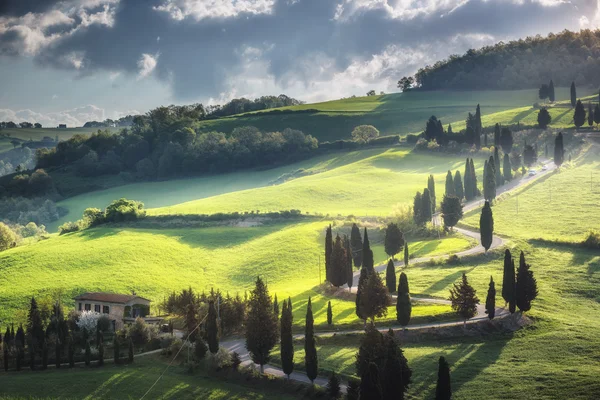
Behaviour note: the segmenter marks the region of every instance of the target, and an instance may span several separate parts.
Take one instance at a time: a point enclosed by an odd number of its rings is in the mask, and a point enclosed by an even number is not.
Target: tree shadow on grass
[[[511,122],[514,123],[520,122],[520,121],[528,116],[536,110],[533,108],[528,108],[528,109],[521,112],[514,116]]]
[[[467,274],[472,271],[475,267],[468,267],[462,270],[454,272],[444,277],[438,281],[429,286],[428,288],[421,292],[421,294],[434,294],[445,288],[450,287],[450,285],[454,283],[461,277],[463,273]]]

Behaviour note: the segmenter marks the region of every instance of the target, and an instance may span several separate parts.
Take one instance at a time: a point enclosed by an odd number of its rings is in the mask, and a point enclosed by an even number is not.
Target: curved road
[[[503,186],[497,190],[497,196],[509,192],[538,179],[554,171],[556,167],[553,162],[547,160],[542,163],[544,169],[540,170],[537,174],[532,176],[528,175],[518,180],[514,180]],[[241,356],[243,366],[252,363],[248,352],[245,347],[245,339],[233,339],[221,342],[220,346],[231,352],[235,351]],[[481,244],[479,232],[458,228],[453,229],[459,233],[477,240],[478,245],[470,249],[456,253],[458,257],[484,253],[485,251]],[[438,327],[456,326],[465,323],[461,320],[443,323],[430,323],[409,325],[406,330],[414,330]],[[478,303],[476,316],[466,321],[466,325],[487,319],[484,305]],[[484,202],[480,197],[464,204],[462,209],[465,213],[481,207]],[[412,301],[440,304],[450,304],[450,300],[418,297],[412,297]],[[319,337],[324,337],[342,334],[353,334],[365,332],[363,330],[348,330],[344,331],[314,333]],[[264,369],[265,373],[285,378],[283,371],[277,367],[265,365]],[[426,262],[432,259],[442,259],[450,256],[446,254],[432,257],[426,257],[411,259],[411,264],[416,264]],[[307,376],[301,372],[293,372],[289,378],[300,382],[311,383]],[[494,249],[504,245],[504,239],[494,235],[490,249]],[[499,307],[496,311],[496,318],[501,318],[510,315],[506,309]],[[319,377],[313,382],[323,387],[327,385],[327,378]],[[356,291],[360,272],[355,272],[352,292]],[[388,265],[384,263],[375,267],[376,271],[381,272],[385,270]],[[439,225],[442,221],[438,212],[434,216],[434,222]],[[293,339],[301,339],[305,335],[297,334]],[[396,266],[403,266],[403,261],[395,261]],[[381,331],[387,331],[389,327],[377,328]]]

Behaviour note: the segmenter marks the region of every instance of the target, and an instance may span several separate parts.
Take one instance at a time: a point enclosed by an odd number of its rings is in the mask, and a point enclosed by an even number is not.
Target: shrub
[[[79,318],[76,323],[78,328],[83,331],[84,331],[90,336],[96,333],[97,328],[98,324],[98,319],[102,316],[98,313],[91,311],[84,311],[80,313]]]
[[[582,243],[583,246],[587,248],[594,249],[600,249],[600,231],[596,230],[591,230],[587,235],[585,239]]]
[[[426,150],[428,147],[428,143],[426,139],[422,138],[420,138],[416,143],[414,149],[419,151]]]
[[[97,320],[97,330],[99,330],[102,332],[107,332],[110,330],[111,324],[110,319],[105,315],[100,315],[98,319]]]
[[[87,221],[88,226],[94,226],[100,224],[104,222],[104,212],[101,210],[97,208],[86,208],[83,214],[83,219]]]
[[[406,142],[409,144],[416,144],[419,139],[422,136],[420,135],[408,134],[406,137]]]
[[[144,209],[144,204],[141,202],[123,198],[114,201],[105,209],[105,218],[107,222],[118,222],[135,220],[144,217],[146,213]]]
[[[138,317],[135,321],[127,330],[127,337],[131,339],[136,346],[142,346],[149,342],[151,338],[151,331],[148,326],[142,318]]]
[[[199,361],[205,358],[208,348],[206,344],[201,338],[197,338],[195,343],[194,352],[194,357],[196,361]]]
[[[379,132],[374,126],[370,125],[361,125],[354,128],[352,132],[352,139],[357,142],[361,143],[365,143],[370,141],[379,137]]]
[[[80,230],[80,225],[76,222],[71,222],[69,221],[59,226],[59,235],[62,235],[67,233],[76,232]]]
[[[0,251],[2,251],[15,246],[17,237],[13,231],[4,223],[0,222]]]

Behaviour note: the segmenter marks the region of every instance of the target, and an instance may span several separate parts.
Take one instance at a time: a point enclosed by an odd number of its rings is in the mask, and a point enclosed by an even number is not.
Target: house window
[[[85,311],[90,311],[91,309],[91,304],[86,304],[84,305]]]
[[[100,305],[94,305],[94,311],[98,313],[100,313]]]
[[[82,311],[82,304],[80,301],[78,304],[78,310],[81,311]]]
[[[102,307],[102,313],[107,314],[109,314],[109,306],[106,306],[106,305]]]

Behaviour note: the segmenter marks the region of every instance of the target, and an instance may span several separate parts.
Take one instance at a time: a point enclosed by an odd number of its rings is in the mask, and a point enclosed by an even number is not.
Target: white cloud
[[[159,56],[158,53],[154,55],[144,53],[141,57],[137,64],[138,68],[138,79],[143,79],[147,77],[152,74],[152,73],[156,67]]]
[[[0,109],[0,121],[12,121],[16,123],[27,121],[33,123],[38,122],[47,127],[55,127],[61,124],[66,124],[70,127],[79,127],[88,121],[103,121],[105,119],[105,110],[93,105],[88,105],[58,112],[41,113],[28,109],[19,110],[15,111],[10,109]]]
[[[165,2],[159,6],[155,7],[155,10],[168,13],[174,20],[182,20],[188,17],[193,18],[198,21],[209,18],[227,18],[237,16],[242,13],[253,14],[270,14],[276,0],[165,0]]]

